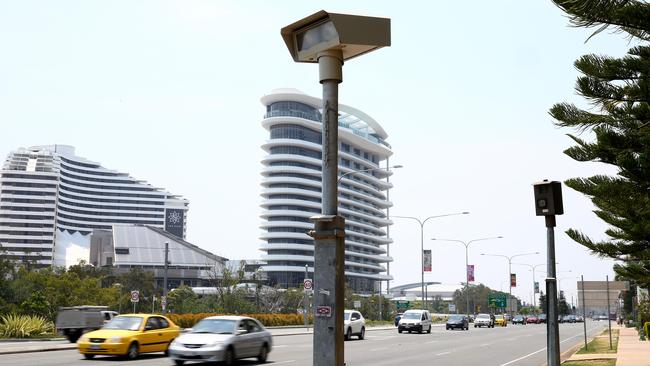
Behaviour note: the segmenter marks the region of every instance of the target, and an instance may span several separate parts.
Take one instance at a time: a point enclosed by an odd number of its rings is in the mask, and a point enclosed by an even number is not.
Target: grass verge
[[[617,353],[619,330],[615,329],[612,332],[612,349],[610,349],[608,332],[607,330],[587,344],[587,349],[581,348],[576,354],[604,354]]]
[[[562,366],[615,366],[617,360],[613,359],[608,359],[610,360],[593,360],[573,361],[569,361],[562,363]]]

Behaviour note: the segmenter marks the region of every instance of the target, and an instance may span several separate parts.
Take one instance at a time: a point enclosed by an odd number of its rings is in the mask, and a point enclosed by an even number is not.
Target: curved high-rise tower
[[[308,218],[321,212],[321,174],[322,168],[321,99],[312,97],[293,89],[279,89],[260,99],[267,110],[261,125],[269,131],[269,140],[261,147],[268,153],[263,160],[262,201],[262,250],[267,253],[262,258],[267,264],[263,267],[272,285],[283,287],[296,287],[302,285],[306,264],[312,273],[314,262],[314,241],[307,233],[314,225]],[[376,290],[377,282],[391,279],[385,272],[384,264],[392,260],[387,254],[386,245],[392,242],[387,238],[385,228],[392,223],[386,217],[386,209],[392,205],[387,199],[386,191],[393,186],[386,179],[390,172],[382,170],[344,175],[339,184],[339,214],[346,219],[345,273],[347,282],[355,292],[368,293]],[[377,122],[364,113],[354,108],[339,104],[339,176],[349,172],[385,167],[387,159],[392,153],[390,145],[385,142],[387,134]]]

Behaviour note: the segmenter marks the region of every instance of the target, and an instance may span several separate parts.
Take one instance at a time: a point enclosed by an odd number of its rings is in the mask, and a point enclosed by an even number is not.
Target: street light
[[[514,263],[512,264],[518,265],[527,266],[531,268],[533,275],[533,308],[537,307],[536,306],[535,286],[536,282],[535,272],[535,268],[548,265],[545,263],[533,265],[522,263]]]
[[[409,216],[391,216],[394,218],[410,219],[418,222],[420,226],[421,238],[421,296],[422,300],[423,308],[426,309],[426,303],[424,285],[424,251],[423,246],[424,240],[423,229],[426,222],[431,219],[443,217],[460,215],[469,214],[469,212],[465,212],[453,213],[440,215],[430,216],[422,220],[418,218]]]
[[[344,61],[386,46],[390,46],[390,19],[329,13],[322,10],[281,29],[281,34],[295,62],[319,63],[319,80],[323,87],[322,130],[322,214],[311,218],[315,224],[314,230],[309,233],[314,239],[314,282],[318,288],[314,295],[314,306],[318,310],[314,318],[313,359],[313,366],[344,366],[343,332],[344,292],[345,276],[344,267],[345,221],[338,213],[337,181],[338,175],[338,84],[342,82],[342,66]]]
[[[509,291],[508,306],[510,309],[508,310],[511,310],[512,288],[512,282],[511,278],[512,272],[511,268],[512,264],[512,259],[516,257],[524,256],[529,255],[533,255],[540,254],[540,252],[531,252],[529,253],[525,253],[509,256],[498,254],[493,254],[481,253],[482,256],[493,256],[506,258],[508,261],[509,274],[508,272]],[[512,311],[509,312],[512,314]]]
[[[466,288],[466,311],[469,319],[469,281],[468,258],[468,249],[470,244],[474,242],[487,240],[498,239],[504,238],[502,236],[495,237],[490,237],[470,240],[466,242],[461,240],[453,239],[448,239],[432,238],[431,240],[443,241],[454,242],[462,244],[465,246],[465,256]]]

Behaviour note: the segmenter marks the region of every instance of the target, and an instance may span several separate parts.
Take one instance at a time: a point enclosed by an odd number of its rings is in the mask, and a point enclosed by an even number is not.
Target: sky
[[[469,240],[501,235],[503,239],[475,242],[469,248],[469,263],[476,265],[476,280],[498,290],[508,291],[508,267],[505,258],[484,256],[480,253],[508,255],[535,252],[542,254],[519,257],[512,261],[533,265],[546,263],[546,230],[543,217],[535,217],[532,184],[543,179],[558,180],[617,172],[611,167],[595,163],[577,163],[562,153],[572,142],[566,135],[575,131],[556,128],[547,110],[556,102],[572,102],[584,108],[592,108],[573,90],[578,73],[572,63],[583,54],[594,53],[621,56],[633,45],[623,35],[605,32],[585,42],[593,30],[571,28],[563,12],[547,0],[527,1],[402,2],[373,0],[343,1],[218,1],[196,0],[168,1],[18,1],[0,0],[0,157],[19,147],[56,143],[76,146],[77,154],[183,196],[190,201],[187,240],[230,259],[259,258],[262,146],[269,134],[260,124],[265,110],[259,99],[274,89],[288,87],[319,97],[321,92],[316,65],[294,63],[280,36],[280,28],[319,10],[391,18],[392,45],[345,63],[339,101],[364,111],[384,127],[394,153],[390,163],[405,166],[393,175],[391,215],[425,217],[464,211],[471,214],[429,220],[424,228],[425,249],[433,249],[433,270],[425,280],[456,284],[464,280],[464,248],[457,243],[433,242],[431,238]],[[586,280],[604,280],[606,275],[613,276],[612,261],[595,257],[564,234],[565,229],[577,228],[597,240],[605,238],[606,225],[595,216],[588,198],[564,186],[564,215],[557,217],[556,246],[559,277],[568,297],[575,294],[577,276],[584,275]],[[392,285],[420,282],[420,231],[416,222],[395,218],[390,233],[395,242],[390,246]],[[512,265],[519,281],[512,293],[529,303],[532,299],[532,274],[526,266]],[[538,267],[538,281],[543,282],[543,267]]]

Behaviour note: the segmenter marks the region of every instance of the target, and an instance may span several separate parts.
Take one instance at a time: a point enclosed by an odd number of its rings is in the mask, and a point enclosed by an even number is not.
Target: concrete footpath
[[[588,360],[599,360],[616,359],[616,366],[650,366],[650,341],[640,341],[638,333],[636,329],[616,326],[611,329],[618,329],[619,333],[617,353],[601,354],[574,354],[567,359],[571,361]],[[593,338],[608,338],[608,335],[599,335]],[[577,347],[574,352],[578,351],[581,347]]]
[[[70,343],[66,340],[59,339],[55,340],[14,340],[0,341],[0,355],[8,354],[55,351],[76,349],[76,343]],[[272,328],[267,328],[272,334],[275,337],[302,335],[309,335],[313,334],[313,328],[297,327],[274,327]],[[391,330],[396,330],[395,326],[382,326],[378,327],[368,327],[366,331]],[[444,324],[440,325],[434,324],[434,326],[443,326]]]

